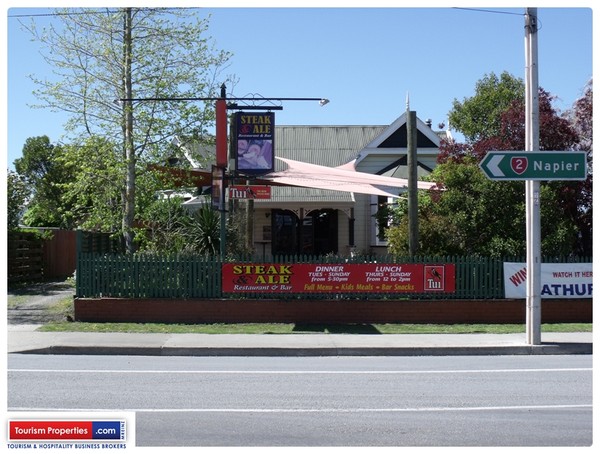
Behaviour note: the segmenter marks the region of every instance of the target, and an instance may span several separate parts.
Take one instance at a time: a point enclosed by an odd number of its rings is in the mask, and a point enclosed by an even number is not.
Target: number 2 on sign
[[[512,157],[511,160],[511,167],[514,172],[519,175],[523,174],[527,169],[528,165],[528,161],[527,157]]]

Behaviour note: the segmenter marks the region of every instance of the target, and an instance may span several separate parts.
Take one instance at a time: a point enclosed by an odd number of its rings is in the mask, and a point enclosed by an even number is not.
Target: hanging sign
[[[274,165],[274,132],[275,128],[274,113],[270,112],[237,112],[235,115],[235,130],[233,139],[234,141],[236,170],[240,173],[254,175],[264,174],[273,171]]]

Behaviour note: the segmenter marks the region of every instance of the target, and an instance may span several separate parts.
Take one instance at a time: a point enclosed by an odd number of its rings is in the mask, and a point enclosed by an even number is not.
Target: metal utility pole
[[[526,194],[527,266],[526,321],[526,329],[527,343],[531,345],[541,345],[541,233],[540,210],[540,182],[536,180],[526,180],[525,184]],[[525,42],[526,72],[525,85],[526,89],[525,142],[525,151],[539,151],[539,112],[538,79],[537,8],[526,8],[525,15]]]
[[[407,156],[408,178],[408,192],[409,244],[409,255],[414,256],[419,248],[418,215],[417,175],[417,138],[416,115],[416,111],[410,111],[408,97],[407,95],[407,120],[406,124],[407,134]]]

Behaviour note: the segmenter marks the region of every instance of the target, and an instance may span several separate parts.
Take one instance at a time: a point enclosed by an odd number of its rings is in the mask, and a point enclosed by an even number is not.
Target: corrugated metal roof
[[[314,164],[335,167],[346,163],[356,158],[359,151],[385,129],[387,126],[276,126],[275,139],[275,148],[277,156]],[[276,170],[283,170],[286,166],[279,161],[276,165]]]
[[[356,158],[360,150],[387,128],[388,126],[336,126],[276,126],[275,137],[275,152],[276,156],[314,164],[335,167],[346,163]],[[196,157],[203,161],[203,167],[209,168],[214,163],[215,151],[215,145],[196,145],[194,147]],[[285,169],[285,164],[277,162],[276,171]]]
[[[276,156],[319,165],[334,167],[342,165],[356,158],[358,152],[384,130],[387,126],[276,126],[275,135],[275,149]],[[256,201],[257,204],[271,204],[291,202],[331,203],[350,203],[354,201],[353,194],[346,192],[295,187],[273,187],[271,201]],[[276,161],[275,171],[284,170],[287,166],[280,161]]]

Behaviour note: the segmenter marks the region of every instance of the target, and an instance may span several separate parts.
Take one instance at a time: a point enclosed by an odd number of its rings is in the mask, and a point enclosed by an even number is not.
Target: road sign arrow
[[[499,165],[502,160],[503,160],[504,156],[502,155],[493,155],[491,159],[489,161],[487,165],[487,167],[493,177],[503,177],[505,176],[504,172],[500,169]]]

